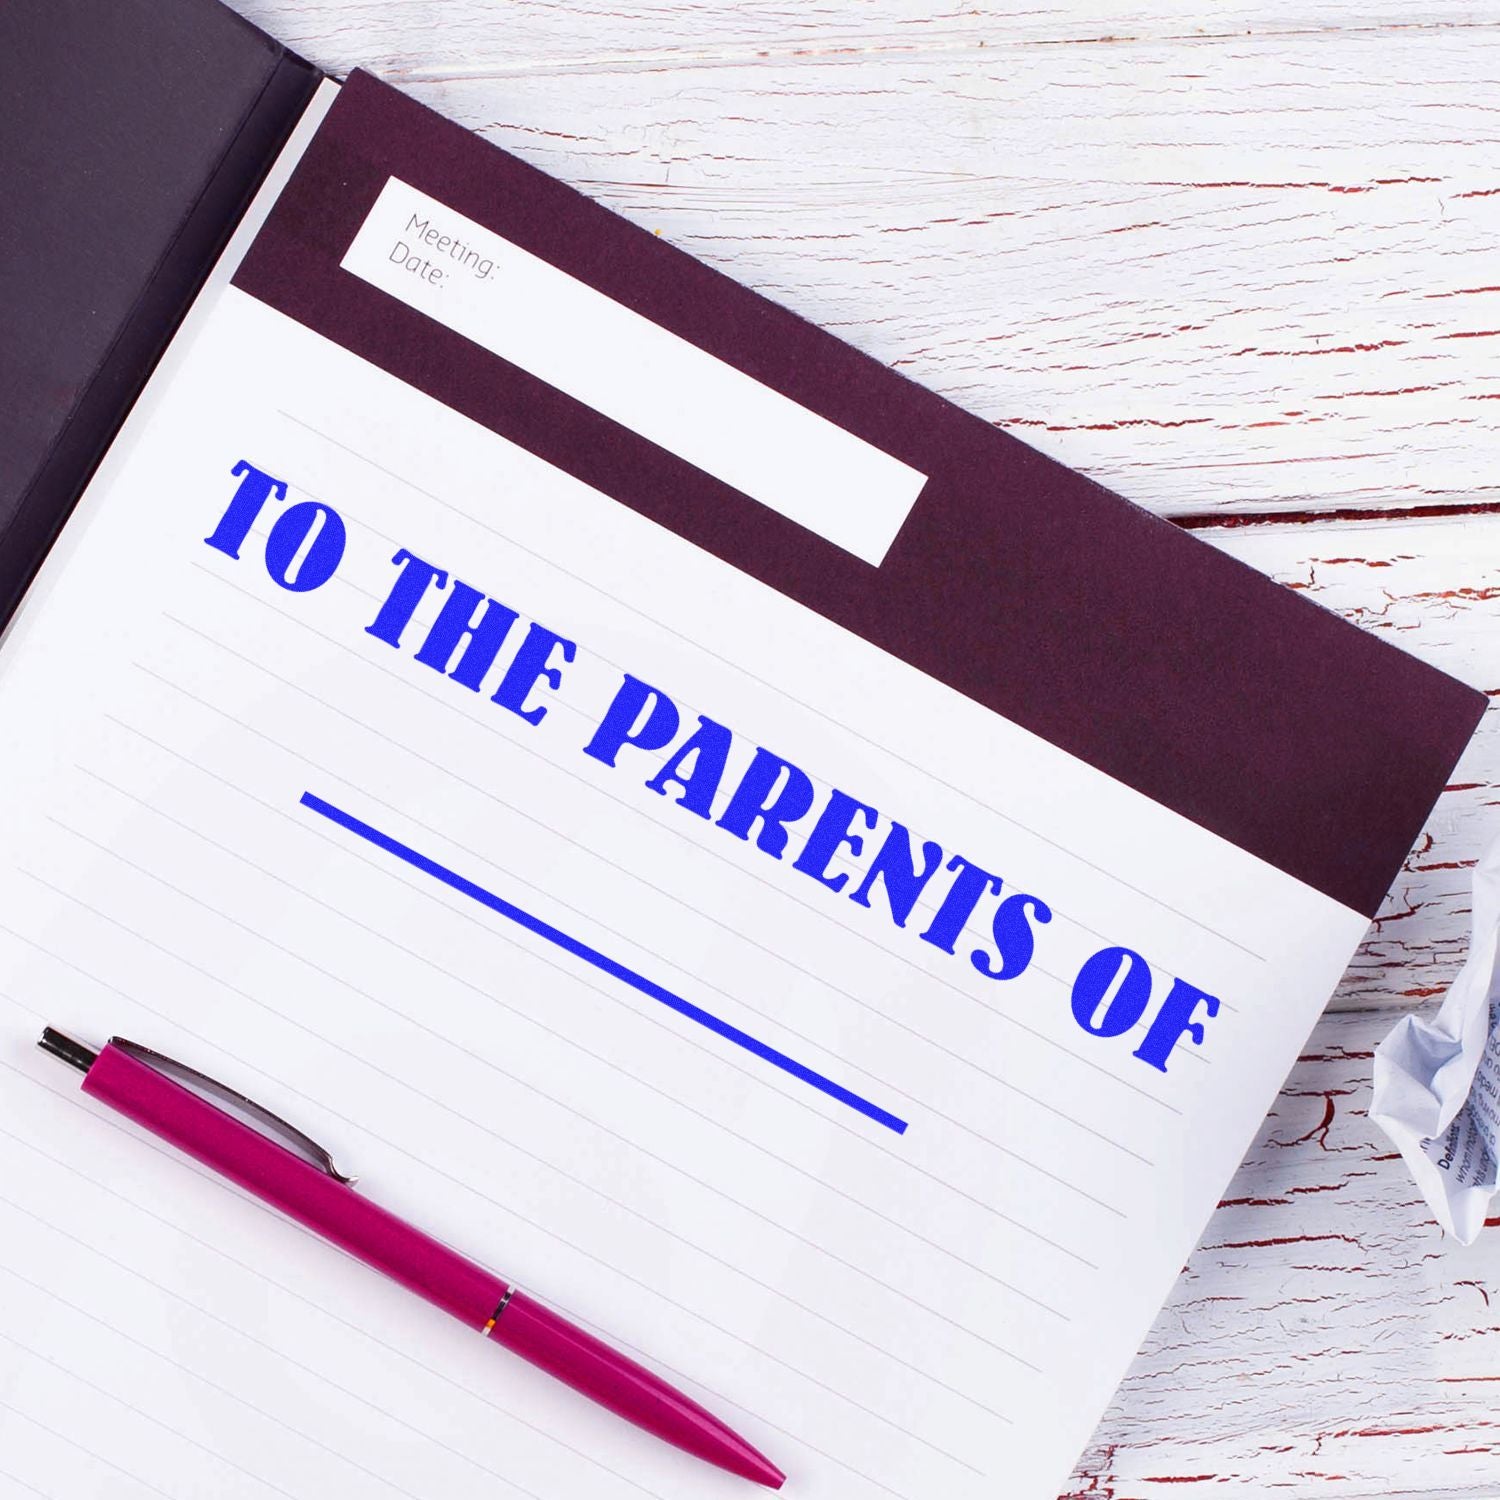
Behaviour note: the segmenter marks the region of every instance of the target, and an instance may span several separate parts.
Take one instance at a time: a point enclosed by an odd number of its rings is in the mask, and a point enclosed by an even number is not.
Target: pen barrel
[[[103,1048],[83,1079],[83,1090],[199,1162],[393,1280],[475,1328],[484,1328],[508,1289],[505,1282],[187,1088],[111,1044]]]
[[[522,1292],[512,1292],[489,1334],[491,1338],[591,1399],[656,1436],[703,1460],[764,1485],[778,1488],[783,1478],[780,1470],[718,1418],[657,1375]]]

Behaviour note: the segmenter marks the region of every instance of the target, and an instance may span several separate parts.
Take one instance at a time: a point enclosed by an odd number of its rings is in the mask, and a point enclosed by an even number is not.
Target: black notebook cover
[[[5,0],[0,5],[0,423],[0,625],[10,614],[319,79],[318,71],[214,0]]]

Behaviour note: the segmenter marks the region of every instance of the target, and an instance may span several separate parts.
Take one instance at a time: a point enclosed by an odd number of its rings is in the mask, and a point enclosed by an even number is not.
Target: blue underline
[[[856,1093],[556,927],[312,793],[304,792],[300,803],[313,812],[532,933],[540,937],[786,1073],[896,1133],[905,1133],[907,1122]]]

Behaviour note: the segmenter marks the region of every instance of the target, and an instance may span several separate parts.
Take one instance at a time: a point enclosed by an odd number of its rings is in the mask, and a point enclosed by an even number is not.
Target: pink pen
[[[268,1110],[205,1075],[130,1041],[114,1037],[99,1053],[48,1027],[38,1045],[84,1073],[83,1090],[313,1231],[600,1404],[665,1441],[730,1472],[776,1489],[785,1481],[781,1471],[716,1417],[654,1374],[456,1252],[357,1193],[320,1146]],[[284,1145],[202,1098],[197,1090],[228,1101],[292,1144]]]

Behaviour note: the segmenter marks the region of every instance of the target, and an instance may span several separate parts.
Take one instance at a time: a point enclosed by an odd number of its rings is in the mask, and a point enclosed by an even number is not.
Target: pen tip
[[[785,1482],[786,1475],[761,1453],[746,1444],[746,1457],[748,1461],[745,1474],[755,1482],[773,1490],[779,1490]]]

